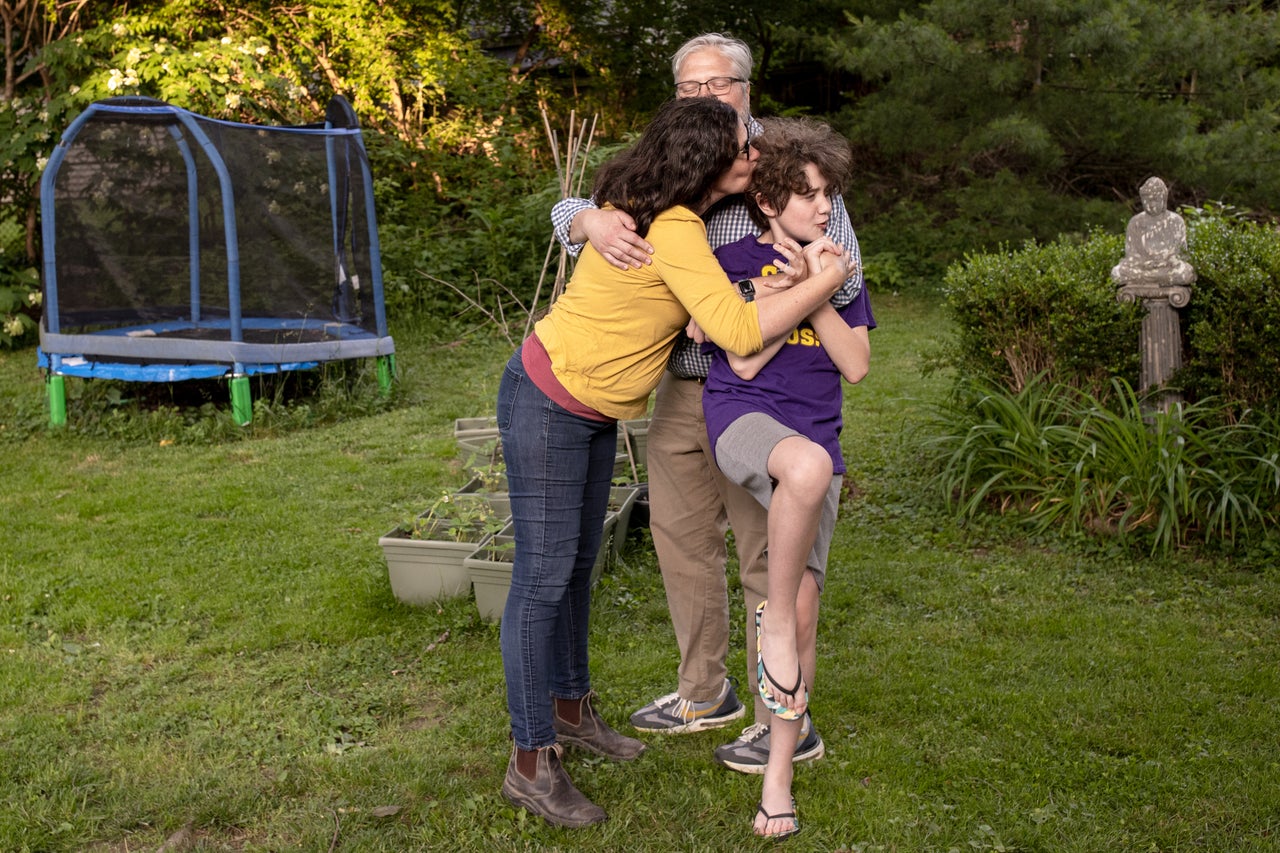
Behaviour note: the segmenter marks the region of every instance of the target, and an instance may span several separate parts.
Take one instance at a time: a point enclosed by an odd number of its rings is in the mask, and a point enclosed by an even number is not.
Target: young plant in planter
[[[472,455],[464,465],[470,473],[472,478],[455,494],[462,495],[473,495],[488,501],[499,516],[510,516],[510,505],[505,464],[499,453],[496,457],[488,457],[481,455]]]
[[[447,493],[438,498],[426,512],[397,526],[379,539],[387,564],[392,591],[400,601],[410,604],[423,604],[435,600],[466,594],[470,581],[462,561],[478,544],[502,529],[507,520],[505,515],[500,516],[489,501],[476,496]]]

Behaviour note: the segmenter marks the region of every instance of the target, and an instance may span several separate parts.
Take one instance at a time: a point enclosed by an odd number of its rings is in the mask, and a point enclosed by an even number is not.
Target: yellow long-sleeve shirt
[[[556,377],[573,397],[605,415],[620,419],[640,417],[646,412],[648,395],[658,384],[677,336],[692,316],[711,340],[727,351],[746,356],[763,348],[757,304],[742,301],[708,247],[705,224],[693,211],[679,205],[658,214],[645,237],[653,247],[652,263],[639,269],[618,270],[591,247],[585,247],[569,283],[549,313],[535,325],[535,332],[547,351]]]

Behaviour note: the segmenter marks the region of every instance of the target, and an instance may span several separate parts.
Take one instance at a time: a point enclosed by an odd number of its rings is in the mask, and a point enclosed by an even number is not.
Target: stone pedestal
[[[1147,308],[1142,324],[1140,345],[1141,353],[1141,389],[1145,391],[1165,384],[1182,365],[1182,344],[1177,310],[1189,304],[1191,293],[1190,287],[1179,285],[1125,284],[1117,290],[1117,299],[1122,302],[1141,301]],[[1167,392],[1160,397],[1159,408],[1166,411],[1182,397],[1175,392]]]

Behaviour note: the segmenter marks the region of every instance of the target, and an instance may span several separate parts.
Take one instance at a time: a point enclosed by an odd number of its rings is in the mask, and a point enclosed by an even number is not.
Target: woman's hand
[[[710,340],[700,327],[697,321],[691,318],[688,323],[685,330],[687,336],[700,345]]]

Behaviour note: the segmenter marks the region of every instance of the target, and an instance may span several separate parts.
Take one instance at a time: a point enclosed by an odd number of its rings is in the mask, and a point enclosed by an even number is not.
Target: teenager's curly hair
[[[638,235],[646,236],[650,225],[658,214],[675,205],[695,207],[708,197],[718,177],[732,166],[739,153],[736,130],[742,121],[732,107],[715,99],[698,97],[670,100],[662,105],[637,142],[602,165],[595,176],[593,195],[598,204],[610,203],[634,217]]]
[[[833,196],[841,193],[851,177],[852,156],[849,143],[826,124],[811,118],[766,118],[760,120],[764,132],[751,143],[761,153],[746,194],[748,212],[759,227],[768,229],[768,221],[759,207],[758,199],[762,199],[778,212],[784,209],[793,194],[803,195],[813,191],[805,175],[805,165],[813,163],[827,182],[826,194]]]

